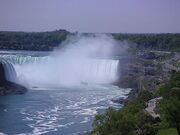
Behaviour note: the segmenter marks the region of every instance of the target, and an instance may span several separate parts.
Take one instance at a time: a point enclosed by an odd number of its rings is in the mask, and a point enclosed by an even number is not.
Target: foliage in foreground
[[[139,93],[137,98],[130,102],[126,105],[120,110],[116,110],[112,108],[107,109],[107,110],[104,114],[100,114],[96,115],[93,125],[94,128],[93,131],[89,134],[94,135],[153,135],[160,134],[163,130],[171,128],[177,129],[177,133],[180,135],[180,72],[172,72],[171,78],[170,79],[167,83],[160,86],[153,94],[154,97],[161,96],[164,98],[159,101],[158,107],[156,109],[160,114],[160,119],[155,119],[152,117],[146,112],[144,110],[146,106],[146,102],[153,97],[152,96],[148,91],[142,91]],[[159,129],[162,129],[158,132],[158,131]]]
[[[130,102],[126,105],[120,110],[116,110],[112,108],[107,109],[107,110],[104,114],[100,114],[96,115],[93,125],[94,129],[91,133],[93,135],[93,134],[98,135],[155,135],[157,132],[157,126],[156,122],[157,120],[152,117],[146,112],[143,110],[146,106],[145,102],[149,100],[151,98],[151,94],[147,91],[142,91],[141,93],[140,91],[138,98]]]
[[[170,128],[168,129],[163,129],[159,130],[157,135],[178,135],[177,130],[174,128]]]
[[[162,94],[163,98],[159,103],[159,107],[157,109],[161,116],[162,123],[167,123],[168,125],[167,127],[171,128],[172,127],[177,129],[179,135],[180,135],[180,72],[173,72],[171,76],[171,77],[170,81],[162,86],[161,87],[161,88],[157,90],[160,92],[157,92]]]

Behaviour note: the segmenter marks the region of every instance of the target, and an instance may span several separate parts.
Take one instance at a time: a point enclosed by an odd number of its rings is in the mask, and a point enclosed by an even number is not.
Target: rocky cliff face
[[[26,88],[18,84],[11,82],[7,80],[6,79],[5,69],[3,65],[3,63],[4,62],[0,61],[0,96],[11,94],[22,94],[26,92],[27,90]]]
[[[147,52],[124,58],[120,60],[119,67],[119,76],[120,76],[118,80],[115,84],[121,87],[127,88],[131,88],[135,89],[130,93],[133,95],[139,91],[144,90],[153,91],[158,85],[167,81],[169,77],[169,74],[171,70],[180,70],[180,67],[177,67],[179,63],[177,63],[180,59],[180,54],[178,53],[174,54],[165,52]]]

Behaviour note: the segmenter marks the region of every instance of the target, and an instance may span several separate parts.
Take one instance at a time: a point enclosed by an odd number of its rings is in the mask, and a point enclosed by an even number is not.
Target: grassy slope
[[[163,129],[159,130],[157,135],[178,135],[177,130],[174,128],[170,128],[168,129]]]

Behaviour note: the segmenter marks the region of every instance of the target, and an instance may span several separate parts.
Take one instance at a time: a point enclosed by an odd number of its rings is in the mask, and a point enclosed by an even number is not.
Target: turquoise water
[[[43,134],[48,135],[60,135],[83,134],[87,131],[92,130],[92,121],[95,114],[104,112],[105,109],[111,106],[111,107],[120,108],[122,105],[111,102],[111,99],[119,97],[127,97],[125,96],[129,91],[129,89],[121,89],[115,86],[109,85],[104,86],[100,85],[83,85],[77,87],[52,89],[38,88],[29,90],[27,94],[21,95],[12,95],[8,96],[0,97],[0,133],[4,133],[10,135],[39,135]]]
[[[25,85],[23,82],[27,82],[31,84],[27,93],[23,95],[14,95],[4,96],[0,97],[0,134],[17,135],[69,135],[84,134],[92,129],[92,123],[93,119],[96,114],[104,112],[108,107],[121,108],[121,104],[116,104],[111,101],[113,99],[123,97],[121,98],[125,98],[130,89],[122,89],[113,85],[89,83],[80,80],[78,84],[73,86],[73,82],[71,85],[58,85],[62,81],[58,81],[58,78],[63,79],[67,79],[71,80],[74,75],[77,78],[76,74],[71,74],[72,76],[68,76],[69,74],[67,72],[62,78],[62,72],[57,73],[58,66],[56,62],[54,66],[56,70],[51,69],[48,69],[48,72],[40,72],[45,68],[40,68],[37,66],[31,66],[31,62],[36,63],[34,58],[39,57],[44,57],[48,56],[50,52],[17,51],[0,51],[0,56],[6,60],[19,67],[16,71],[19,79],[23,79],[20,84]],[[96,78],[106,73],[108,74],[112,74],[116,68],[117,64],[115,65],[108,60],[99,63],[95,62],[90,66],[92,71],[89,71],[89,76],[94,74]],[[24,70],[23,63],[25,64],[30,62],[30,65],[28,65],[28,70]],[[51,61],[50,64],[46,63],[45,66],[40,67],[47,67],[46,65],[53,66]],[[59,67],[59,71],[62,67],[63,63],[60,62]],[[37,68],[39,72],[35,72]],[[80,73],[83,70],[80,68]],[[37,85],[42,83],[44,85]],[[51,84],[58,84],[56,85],[49,85]],[[105,65],[108,68],[104,68]],[[52,87],[46,87],[48,86],[54,86]],[[47,86],[44,84],[48,84]],[[43,86],[44,88],[40,88]]]

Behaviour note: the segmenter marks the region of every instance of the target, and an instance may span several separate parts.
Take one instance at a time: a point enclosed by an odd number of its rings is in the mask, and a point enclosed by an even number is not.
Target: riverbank
[[[137,97],[132,100],[131,100],[120,109],[118,110],[112,109],[114,108],[109,108],[106,112],[102,114],[98,114],[95,118],[93,125],[94,127],[93,131],[89,134],[93,135],[100,134],[100,135],[119,134],[145,135],[156,135],[162,133],[161,131],[169,130],[171,128],[175,129],[176,127],[176,133],[180,134],[180,126],[179,128],[180,122],[179,120],[180,116],[179,112],[180,110],[180,94],[179,96],[180,88],[180,71],[172,71],[170,77],[167,82],[166,82],[160,86],[152,92],[145,90],[138,92],[138,93]]]
[[[132,90],[129,94],[127,99],[125,100],[130,100],[137,96],[137,93],[143,90],[147,90],[151,92],[152,92],[161,84],[167,82],[170,76],[170,72],[173,70],[178,71],[180,71],[180,65],[179,67],[180,61],[180,53],[163,52],[157,51],[147,51],[145,52],[140,52],[136,55],[133,55],[129,57],[121,59],[119,62],[119,66],[118,70],[119,78],[114,84],[122,88],[132,88]],[[122,102],[121,100],[118,102]]]

